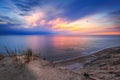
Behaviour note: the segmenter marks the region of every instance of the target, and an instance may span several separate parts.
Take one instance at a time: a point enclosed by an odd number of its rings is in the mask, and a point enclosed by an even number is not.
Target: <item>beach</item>
[[[0,80],[120,80],[120,0],[63,0],[0,0]]]
[[[5,57],[0,59],[0,80],[120,80],[120,68],[119,70],[120,64],[120,46],[115,47],[109,48],[97,52],[90,55],[78,58],[73,60],[57,63],[52,63],[39,57],[32,57],[30,62],[22,66],[16,65],[11,57]]]

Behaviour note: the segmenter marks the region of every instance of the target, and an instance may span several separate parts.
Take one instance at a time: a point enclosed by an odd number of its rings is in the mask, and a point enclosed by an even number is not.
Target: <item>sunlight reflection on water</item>
[[[1,47],[0,51],[5,53],[3,49],[4,46],[6,46],[10,49],[14,49],[18,48],[24,50],[28,48],[32,48],[36,53],[40,53],[41,55],[42,56],[49,60],[50,61],[55,61],[64,60],[72,58],[79,57],[85,55],[87,55],[99,50],[106,48],[115,46],[119,46],[120,44],[120,36],[39,36],[35,35],[29,36],[23,35],[25,36],[0,36],[0,49]]]

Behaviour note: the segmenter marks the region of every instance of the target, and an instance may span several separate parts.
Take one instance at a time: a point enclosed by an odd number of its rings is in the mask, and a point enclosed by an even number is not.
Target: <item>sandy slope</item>
[[[82,73],[80,72],[85,73],[89,74],[88,75],[87,75],[87,79],[90,78],[92,78],[94,80],[120,80],[120,47],[112,47],[114,48],[109,48],[98,52],[93,55],[97,57],[90,62],[85,64],[83,69],[82,69],[76,72]],[[89,77],[88,76],[89,75]]]
[[[4,59],[0,61],[0,80],[80,80],[80,76],[79,75],[67,70],[63,70],[52,67],[49,64],[49,62],[41,60],[41,59],[36,60],[32,61],[24,66],[23,67],[17,66],[13,63],[10,57],[8,57],[4,58]]]
[[[58,67],[58,64],[57,66],[53,64],[39,58],[38,58],[35,60],[33,60],[29,63],[21,67],[15,65],[10,57],[5,57],[4,59],[0,60],[0,80],[120,80],[120,47],[112,47],[114,48],[109,48],[98,52],[92,55],[92,57],[90,56],[91,61],[85,64],[83,68],[79,68],[79,66],[78,65],[78,69],[69,70],[64,67],[63,66],[61,62]],[[79,63],[82,62],[78,58],[77,60],[73,60],[71,65],[73,66],[76,65],[75,62]],[[84,58],[82,59],[86,59],[89,57],[87,56],[88,57]],[[69,63],[71,63],[70,61]],[[64,62],[63,64],[65,64]]]

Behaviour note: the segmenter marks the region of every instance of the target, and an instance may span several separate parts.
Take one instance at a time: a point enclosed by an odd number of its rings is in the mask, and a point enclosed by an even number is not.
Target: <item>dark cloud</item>
[[[13,28],[9,27],[10,26],[17,26],[13,24],[6,24],[8,25],[4,24],[0,24],[0,35],[29,35],[27,34],[32,35],[36,34],[41,35],[48,35],[53,34],[53,32],[47,31],[35,31],[24,29],[19,28],[15,28],[11,27]]]
[[[64,12],[57,16],[64,17],[65,17],[69,19],[69,20],[73,20],[81,18],[87,16],[91,15],[95,13],[104,12],[110,11],[111,9],[115,10],[113,9],[120,9],[119,4],[120,6],[120,1],[116,0],[118,1],[110,0],[103,0],[105,1],[101,0],[65,0],[67,1],[63,0],[50,0],[52,1],[46,0],[30,0],[32,1],[28,0],[13,0],[13,1],[20,10],[26,11],[30,11],[32,8],[37,6],[42,7],[48,5],[52,5],[58,9],[58,10],[60,9],[64,10],[62,11]]]
[[[94,13],[107,12],[111,10],[118,9],[120,9],[119,4],[120,6],[120,1],[116,0],[118,1],[110,0],[74,0],[74,2],[73,2],[67,6],[64,7],[65,12],[64,13],[64,17],[66,17],[66,15],[69,19],[73,19],[73,20],[81,18],[87,16],[94,14]]]
[[[118,11],[114,11],[109,14],[112,15],[117,16],[115,15],[120,16],[120,10],[116,10]]]
[[[111,31],[118,32],[120,31],[120,25],[116,26],[106,28],[106,30],[104,31],[109,32]]]
[[[113,21],[114,25],[115,29],[118,29],[120,32],[120,9],[118,10],[116,10],[109,13],[108,15],[112,23]]]
[[[28,0],[19,0],[15,1],[17,0],[12,0],[13,4],[15,4],[19,10],[20,9],[22,11],[30,11],[33,6],[35,6],[35,4],[37,5],[37,1],[31,0],[32,1]],[[35,2],[36,2],[36,3],[35,3]]]

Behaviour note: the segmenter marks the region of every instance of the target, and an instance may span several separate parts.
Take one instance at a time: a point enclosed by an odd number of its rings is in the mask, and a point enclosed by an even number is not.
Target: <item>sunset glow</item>
[[[11,31],[10,34],[13,33],[14,35],[15,31],[19,30],[18,32],[23,34],[27,33],[28,34],[33,34],[31,33],[38,34],[45,33],[56,34],[54,35],[60,34],[64,35],[64,34],[83,35],[120,35],[120,24],[119,19],[120,17],[119,12],[119,8],[117,7],[118,3],[110,4],[108,3],[112,3],[112,0],[109,1],[111,2],[105,3],[102,1],[94,2],[92,3],[87,0],[90,4],[88,5],[86,5],[86,2],[82,1],[84,2],[83,6],[80,6],[80,4],[74,4],[75,1],[63,2],[65,1],[57,2],[53,2],[46,4],[45,4],[43,0],[43,3],[40,7],[40,3],[38,0],[38,4],[34,3],[31,3],[27,0],[28,2],[28,4],[26,4],[26,1],[20,1],[20,6],[15,3],[19,3],[19,1],[12,2],[14,1],[11,0],[7,2],[9,3],[5,3],[9,6],[3,5],[1,5],[0,8],[1,9],[0,14],[0,25],[4,27],[1,28],[1,34],[5,34],[6,31],[9,30]],[[109,9],[108,6],[101,7],[99,10],[99,6],[95,5],[96,7],[97,8],[93,8],[92,5],[94,4],[98,4],[101,3],[100,6],[107,4],[109,4],[109,7],[110,5],[112,9]],[[61,4],[67,5],[63,8],[62,8],[56,5]],[[6,9],[2,8],[3,7],[9,8],[8,9],[8,13],[6,14],[4,14]],[[90,8],[91,9],[86,9],[86,6],[89,6]],[[4,1],[0,3],[2,4],[3,3],[4,5]],[[14,8],[14,10],[11,10],[11,8]],[[7,28],[3,26],[7,26],[9,28]],[[74,5],[78,5],[79,6],[74,6]],[[37,2],[35,1],[33,0],[33,2]],[[28,31],[32,31],[32,33],[30,32]],[[91,10],[92,8],[93,10],[93,11]],[[30,6],[28,7],[25,6]],[[72,6],[74,7],[71,7]],[[8,33],[9,35],[9,32]]]

